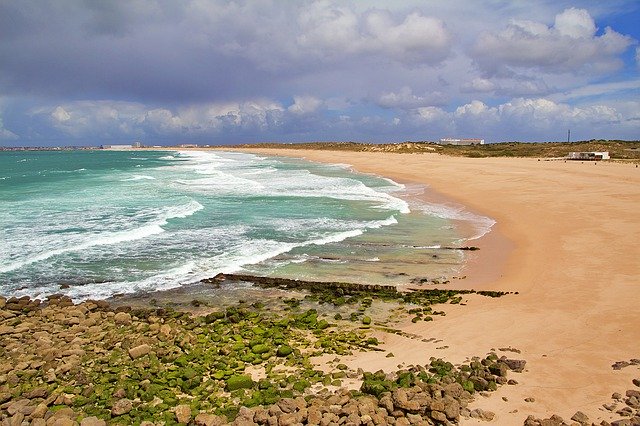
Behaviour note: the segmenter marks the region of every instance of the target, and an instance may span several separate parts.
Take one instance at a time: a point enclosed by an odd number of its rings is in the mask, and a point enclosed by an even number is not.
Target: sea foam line
[[[194,200],[184,206],[175,206],[167,208],[164,213],[156,220],[146,225],[131,230],[114,232],[107,234],[89,235],[91,239],[82,243],[52,250],[15,262],[0,267],[0,273],[7,273],[28,265],[48,259],[61,254],[80,251],[97,246],[111,245],[138,240],[154,235],[165,232],[162,226],[166,225],[169,219],[178,218],[185,218],[204,208],[201,204]]]

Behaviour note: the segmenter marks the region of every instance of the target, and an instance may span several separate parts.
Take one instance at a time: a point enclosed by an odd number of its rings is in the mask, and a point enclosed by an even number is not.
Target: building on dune
[[[439,144],[442,145],[483,145],[486,141],[483,139],[469,138],[470,139],[448,138],[441,138]]]
[[[608,151],[602,152],[598,152],[594,151],[592,152],[571,152],[567,155],[566,159],[571,160],[581,160],[594,161],[605,160],[610,159],[609,153]]]
[[[101,149],[111,150],[128,149],[132,149],[134,146],[130,144],[119,144],[115,145],[101,145]]]

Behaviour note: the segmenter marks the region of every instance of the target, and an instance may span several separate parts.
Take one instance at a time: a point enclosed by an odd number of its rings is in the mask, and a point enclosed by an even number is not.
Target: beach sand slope
[[[614,371],[611,364],[640,357],[640,250],[637,245],[640,232],[640,170],[631,164],[551,161],[510,158],[473,159],[441,156],[436,154],[405,154],[285,150],[264,149],[262,154],[301,157],[314,161],[351,164],[357,171],[377,174],[405,183],[421,183],[476,212],[494,218],[497,222],[491,234],[473,243],[481,248],[466,271],[467,279],[453,281],[448,288],[469,288],[520,292],[497,299],[470,297],[466,306],[446,307],[447,315],[428,323],[405,324],[402,329],[421,338],[387,337],[386,349],[394,353],[395,358],[384,358],[384,354],[366,353],[352,360],[352,364],[370,371],[380,368],[391,370],[399,363],[424,365],[432,355],[456,362],[500,348],[511,347],[522,351],[517,357],[528,360],[525,372],[514,377],[520,382],[515,386],[503,386],[489,397],[478,400],[473,406],[495,411],[497,424],[521,424],[528,414],[546,418],[555,412],[567,420],[579,409],[593,421],[621,417],[603,409],[602,404],[611,403],[611,394],[632,388],[631,379],[640,377],[638,365]],[[437,338],[437,342],[422,342],[423,338]],[[467,419],[464,424],[475,424],[477,420]]]

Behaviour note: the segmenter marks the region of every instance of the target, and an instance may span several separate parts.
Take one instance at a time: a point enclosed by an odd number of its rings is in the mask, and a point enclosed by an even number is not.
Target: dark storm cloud
[[[635,47],[637,36],[618,33],[615,28],[598,28],[598,17],[622,16],[633,0],[602,2],[585,0],[583,8],[575,8],[569,0],[540,0],[535,6],[507,0],[478,0],[470,14],[468,1],[452,0],[445,2],[357,0],[142,0],[120,1],[69,0],[0,0],[0,142],[7,143],[70,139],[87,143],[106,140],[184,139],[222,143],[231,141],[349,139],[372,140],[435,139],[459,134],[500,140],[552,138],[556,129],[571,124],[586,129],[585,137],[637,135],[636,113],[638,84],[637,63],[625,64],[625,55]],[[599,93],[597,99],[577,94]]]

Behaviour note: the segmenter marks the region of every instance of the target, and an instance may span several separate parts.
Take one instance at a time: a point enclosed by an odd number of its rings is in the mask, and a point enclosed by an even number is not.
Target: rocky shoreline
[[[523,371],[527,362],[490,353],[459,365],[431,357],[425,365],[400,366],[393,372],[352,370],[341,362],[342,357],[360,351],[380,350],[378,340],[370,335],[371,328],[393,332],[389,325],[367,316],[375,294],[346,288],[340,293],[317,290],[300,299],[282,299],[280,309],[241,301],[232,306],[212,308],[202,315],[165,308],[136,308],[113,306],[104,301],[88,301],[78,304],[61,295],[50,296],[46,301],[0,297],[0,425],[74,425],[93,426],[110,424],[281,425],[313,424],[322,425],[454,425],[464,417],[490,422],[495,414],[471,406],[478,395],[487,396],[501,385],[518,385],[509,375]],[[433,314],[432,303],[460,303],[459,295],[451,291],[431,290],[405,295],[397,292],[406,315],[425,320],[424,311]],[[637,425],[640,391],[630,390],[617,401],[627,404],[626,418],[611,425]],[[327,304],[336,309],[345,305],[357,310],[343,322],[311,307]],[[566,425],[556,416],[548,419],[527,418],[525,425]],[[323,371],[314,364],[314,357],[331,356]],[[575,424],[591,424],[577,419]]]

